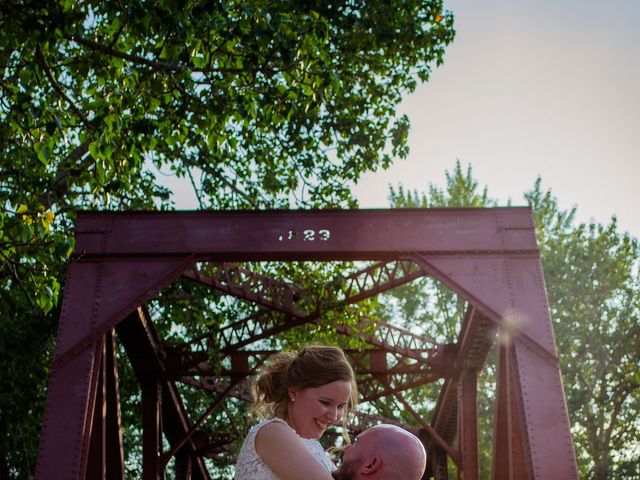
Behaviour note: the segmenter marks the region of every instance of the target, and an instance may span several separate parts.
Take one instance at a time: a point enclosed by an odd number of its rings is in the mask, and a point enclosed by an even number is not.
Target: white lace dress
[[[280,480],[259,457],[255,449],[255,437],[258,431],[264,426],[273,422],[280,422],[288,426],[286,422],[279,418],[274,418],[265,420],[252,427],[245,439],[238,456],[234,480]],[[329,458],[321,445],[317,440],[301,438],[303,442],[312,455],[325,467],[330,471],[334,471],[337,467]]]

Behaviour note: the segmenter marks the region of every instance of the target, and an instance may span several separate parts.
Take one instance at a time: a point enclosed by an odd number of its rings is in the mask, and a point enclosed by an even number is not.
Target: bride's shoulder
[[[261,422],[254,426],[251,430],[254,435],[261,440],[274,441],[290,441],[295,438],[296,439],[300,438],[293,428],[282,419],[275,417]]]
[[[283,419],[276,417],[272,417],[274,418],[265,419],[254,425],[249,431],[255,434],[261,431],[267,427],[266,430],[272,430],[274,427],[278,429],[284,429],[290,431],[295,432]]]

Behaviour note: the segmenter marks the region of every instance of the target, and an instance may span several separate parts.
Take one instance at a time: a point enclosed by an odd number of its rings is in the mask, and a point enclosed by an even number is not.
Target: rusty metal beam
[[[185,349],[186,345],[165,350],[165,378],[174,379],[186,376],[241,376],[254,375],[267,359],[278,352],[274,350],[239,350],[227,355],[217,355],[215,364],[210,363],[212,355],[204,351],[195,352]],[[414,357],[423,354],[423,350],[414,351],[406,350],[400,354],[380,348],[368,349],[344,349],[350,359],[356,373],[361,375],[368,374],[402,373],[407,374],[430,374],[437,378],[447,377],[453,371],[451,366],[446,363],[455,360],[456,345],[436,345],[434,356],[427,361],[419,362],[412,361]],[[392,358],[392,366],[376,366],[373,357],[381,355]]]
[[[331,298],[320,298],[317,293],[308,292],[245,269],[241,269],[233,264],[224,264],[220,274],[209,277],[190,272],[186,276],[224,292],[230,293],[237,297],[270,308],[258,312],[245,319],[235,322],[207,335],[198,337],[197,342],[207,338],[215,340],[215,344],[223,353],[244,347],[252,343],[304,324],[317,322],[327,311],[357,302],[411,281],[423,275],[422,270],[411,261],[394,259],[386,262],[378,262],[337,281],[330,282],[318,291],[330,292]],[[297,308],[292,300],[297,298],[305,300],[313,305],[312,312]],[[279,300],[274,301],[272,295],[265,295],[265,285],[277,285]],[[227,277],[234,278],[233,282],[220,280]],[[429,339],[423,339],[422,343],[428,343]],[[274,312],[284,313],[284,317]],[[407,344],[416,343],[408,340]],[[335,298],[336,292],[341,293]],[[227,272],[238,272],[233,274]]]
[[[113,334],[111,332],[105,336],[100,355],[100,363],[92,425],[86,476],[90,478],[98,478],[110,480],[124,480],[124,456],[122,434],[117,367],[115,355],[115,346]]]
[[[219,262],[215,264],[208,264],[210,272],[205,272],[203,268],[197,266],[190,270],[183,273],[184,277],[220,291],[257,304],[272,310],[291,314],[297,317],[303,317],[309,313],[296,307],[295,302],[301,298],[304,292],[300,288],[285,282],[275,280],[267,276],[249,270],[233,263]]]
[[[221,264],[217,273],[210,277],[204,277],[199,271],[189,274],[189,278],[199,281],[222,291],[228,292],[238,297],[264,305],[269,305],[295,318],[299,311],[293,307],[293,298],[311,297],[311,294],[272,279],[238,267],[233,264]],[[419,362],[433,367],[437,365],[441,371],[451,368],[451,359],[445,347],[426,337],[417,335],[384,322],[363,317],[362,321],[355,327],[344,325],[336,325],[336,332],[362,339],[369,344],[412,358]],[[344,303],[351,303],[408,282],[423,275],[422,271],[412,261],[390,261],[377,263],[348,276],[344,290]],[[323,309],[317,307],[311,315],[277,325],[273,312],[255,315],[246,320],[231,325],[222,329],[221,335],[215,336],[223,351],[227,351],[224,346],[228,334],[240,339],[236,345],[244,346],[265,336],[265,332],[260,332],[259,327],[264,325],[260,320],[268,319],[266,330],[269,336],[282,329],[292,328],[301,324],[318,320]],[[274,293],[269,293],[266,301],[264,291],[272,292],[272,284],[277,286],[279,301],[273,302]],[[250,328],[257,328],[258,332],[246,337]],[[374,398],[376,393],[369,391],[367,397]],[[197,342],[201,341],[204,337],[198,337]]]
[[[434,340],[424,336],[414,334],[409,331],[382,321],[363,316],[358,325],[339,325],[335,327],[337,332],[360,339],[373,346],[392,353],[396,353],[414,359],[419,363],[432,366],[439,361],[443,369],[450,362],[446,361],[450,355],[447,345],[439,344]]]
[[[106,352],[106,342],[101,342],[101,346],[99,356],[99,372],[96,387],[96,393],[94,405],[93,420],[90,435],[90,441],[87,465],[87,477],[104,479],[106,475],[106,415],[106,364],[105,360]]]
[[[417,254],[413,256],[428,273],[462,296],[485,317],[500,327],[503,337],[513,343],[513,373],[518,379],[513,382],[524,407],[517,413],[527,425],[522,431],[525,438],[525,457],[522,462],[528,470],[527,475],[537,479],[555,477],[577,480],[577,469],[560,371],[546,296],[539,254],[510,252],[500,255],[474,256],[473,260],[447,255],[440,256]],[[520,241],[521,237],[528,235],[535,239],[535,233],[530,222],[498,216],[498,230],[502,235],[504,242]],[[534,418],[548,421],[533,421]]]
[[[524,430],[526,428],[522,419],[524,408],[517,384],[519,380],[514,371],[514,351],[513,344],[504,341],[499,344],[497,362],[498,380],[496,396],[493,447],[493,480],[514,480],[534,478],[531,466],[531,461],[526,453],[529,448]]]
[[[534,237],[530,233],[533,229],[532,217],[530,208],[508,207],[493,209],[446,208],[442,209],[356,210],[196,212],[78,212],[76,224],[76,240],[75,255],[90,259],[94,256],[116,255],[137,256],[181,256],[197,253],[201,258],[216,261],[252,261],[281,260],[285,261],[342,260],[386,260],[397,256],[398,252],[501,254],[511,252],[539,252]],[[504,222],[523,226],[518,230],[505,231]]]
[[[187,441],[190,441],[192,436],[202,424],[215,410],[221,406],[229,393],[236,384],[240,383],[241,379],[234,379],[231,383],[209,406],[205,411],[182,436],[176,441],[174,443],[168,451],[161,454],[160,457],[160,464],[163,471],[171,458],[178,454]]]
[[[113,331],[107,334],[105,340],[106,397],[106,479],[111,480],[124,480],[125,476],[122,423],[120,404],[119,384],[116,351],[115,336]]]
[[[444,442],[450,445],[455,441],[459,428],[459,400],[462,369],[473,368],[482,368],[496,337],[496,326],[473,307],[469,306],[462,321],[462,324],[457,343],[458,348],[457,357],[454,362],[457,374],[447,379],[440,393],[430,424]],[[437,463],[443,461],[442,451],[447,452],[441,445],[430,438],[426,443],[429,461],[428,472],[431,476],[439,471],[442,476],[443,466]],[[469,395],[468,390],[464,391]]]
[[[164,477],[164,472],[160,464],[159,457],[162,451],[162,425],[161,421],[162,413],[162,384],[159,378],[155,377],[143,378],[141,382],[142,410],[143,440],[143,465],[142,480],[157,480]]]
[[[413,260],[399,259],[389,261],[377,262],[361,270],[348,275],[344,280],[344,286],[339,290],[342,295],[339,299],[346,303],[355,303],[380,293],[405,284],[425,275],[425,273]]]
[[[226,393],[227,396],[236,398],[246,402],[252,402],[251,389],[251,381],[248,379],[234,385],[232,389],[228,390],[228,387],[231,382],[230,378],[210,376],[202,376],[198,379],[188,376],[178,379],[179,382],[192,387],[201,389],[220,394]]]
[[[422,418],[404,398],[400,392],[397,392],[393,394],[403,406],[405,410],[411,414],[417,422],[419,422],[430,437],[431,441],[438,445],[438,448],[443,449],[460,469],[461,464],[460,451],[456,450],[444,439],[439,435],[435,428],[430,425],[427,421]]]
[[[161,406],[161,422],[162,430],[170,445],[174,445],[184,437],[192,426],[173,381],[164,379],[165,374],[164,353],[160,345],[158,336],[145,309],[139,308],[124,321],[119,324],[116,330],[119,338],[128,356],[135,373],[142,386],[147,382],[158,382],[159,386],[149,385],[147,391],[150,412],[149,423],[151,431],[155,421],[152,408],[156,400]],[[210,476],[203,461],[195,455],[195,447],[193,442],[187,441],[183,448],[189,450],[195,460],[192,470],[192,480],[209,480]],[[159,399],[154,396],[154,389],[159,389],[162,395]],[[156,458],[159,464],[159,450]]]
[[[462,478],[467,479],[475,479],[479,477],[478,439],[477,426],[477,371],[473,368],[465,368],[461,375],[459,390],[458,425],[459,431],[458,436],[459,448],[461,455],[461,464]]]
[[[313,310],[326,310],[336,305],[354,303],[409,282],[425,274],[416,263],[410,260],[395,260],[377,262],[365,268],[330,282],[315,292],[306,291],[299,287],[287,282],[280,281],[229,262],[207,263],[208,272],[201,266],[195,266],[192,270],[184,272],[184,277],[247,301],[260,305],[274,311],[283,312],[300,318],[310,315],[308,309],[297,308],[296,303],[310,303],[314,305]],[[319,292],[326,292],[332,296],[331,300],[322,299],[323,294]]]
[[[425,385],[444,377],[450,372],[449,368],[432,368],[427,365],[415,363],[409,365],[406,358],[399,355],[395,357],[384,350],[345,350],[357,375],[361,402],[372,401],[399,392]],[[166,358],[172,366],[167,373],[169,378],[175,378],[183,383],[217,393],[224,392],[230,379],[237,376],[256,375],[258,368],[276,351],[234,351],[240,365],[249,365],[240,370],[221,370],[206,363],[207,354],[187,352],[185,356],[187,360],[181,360],[180,350],[174,350]],[[244,383],[242,388],[233,390],[229,395],[247,401],[251,401],[248,383]],[[395,364],[388,365],[370,360],[372,356],[380,356],[380,354],[390,356],[395,360]],[[433,364],[440,365],[443,361],[436,359]],[[450,349],[444,348],[445,353]]]

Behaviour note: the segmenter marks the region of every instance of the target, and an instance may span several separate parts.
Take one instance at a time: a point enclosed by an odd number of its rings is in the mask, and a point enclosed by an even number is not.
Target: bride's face
[[[302,438],[320,439],[327,427],[341,421],[351,392],[351,383],[347,381],[335,381],[318,387],[299,389],[289,389],[289,396],[292,400],[289,404],[287,421]]]

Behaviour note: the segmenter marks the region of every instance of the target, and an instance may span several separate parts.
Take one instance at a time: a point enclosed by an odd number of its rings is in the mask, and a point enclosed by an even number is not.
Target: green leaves
[[[39,142],[34,145],[34,150],[36,151],[37,157],[40,161],[46,167],[49,163],[51,155],[51,151],[48,142]]]
[[[439,0],[361,3],[236,0],[215,3],[199,0],[184,2],[82,2],[56,0],[0,6],[0,16],[12,20],[2,24],[0,42],[3,60],[0,88],[0,185],[2,252],[0,268],[0,310],[6,317],[3,333],[9,340],[20,337],[17,326],[25,316],[55,325],[55,311],[72,241],[73,212],[79,209],[172,209],[176,197],[161,184],[161,175],[171,171],[189,180],[202,208],[355,207],[350,183],[365,172],[388,166],[393,159],[407,155],[408,121],[396,117],[395,108],[404,93],[416,87],[415,74],[441,61],[444,47],[453,39],[452,21]],[[29,475],[33,450],[10,462],[19,474]],[[22,411],[14,416],[34,423],[39,419]],[[32,358],[47,358],[51,350],[32,352]],[[443,13],[441,22],[433,24],[434,12]],[[32,348],[52,348],[45,341]]]

